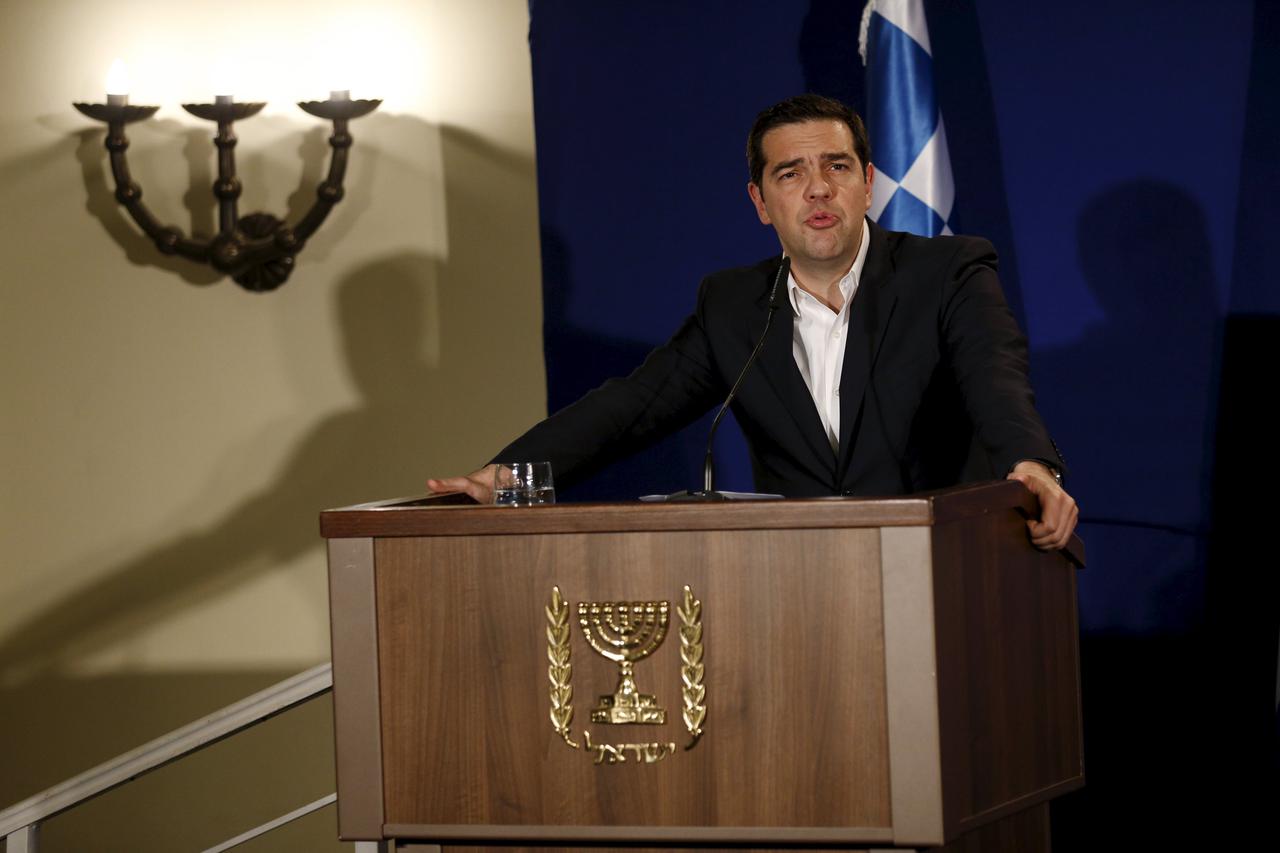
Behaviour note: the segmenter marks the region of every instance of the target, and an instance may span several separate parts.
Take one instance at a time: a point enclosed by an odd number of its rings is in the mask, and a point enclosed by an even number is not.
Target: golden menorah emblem
[[[634,678],[634,665],[657,650],[666,636],[669,618],[669,605],[667,601],[649,602],[579,602],[578,607],[579,623],[588,642],[596,652],[608,659],[618,662],[620,673],[617,688],[613,694],[600,696],[590,716],[593,723],[620,724],[666,724],[666,711],[657,705],[656,697],[639,691]]]

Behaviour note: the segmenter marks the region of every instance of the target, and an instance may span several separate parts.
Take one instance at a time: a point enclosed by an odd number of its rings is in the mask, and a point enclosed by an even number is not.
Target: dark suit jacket
[[[759,358],[742,384],[733,409],[750,447],[757,490],[793,496],[900,494],[1002,476],[1021,459],[1039,459],[1064,467],[1036,411],[1027,373],[1027,344],[1008,308],[997,278],[995,249],[985,240],[965,237],[924,238],[884,230],[871,223],[869,251],[852,305],[841,380],[840,453],[832,452],[811,396],[793,359],[793,312],[784,290]],[[602,465],[633,452],[686,425],[722,402],[765,326],[779,257],[752,266],[714,273],[702,281],[694,314],[630,376],[610,381],[539,424],[494,457],[501,460],[551,461],[556,480],[568,483]]]

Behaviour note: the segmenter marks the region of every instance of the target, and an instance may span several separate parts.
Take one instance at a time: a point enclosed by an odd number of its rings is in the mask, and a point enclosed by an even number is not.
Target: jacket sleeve
[[[941,338],[972,424],[998,475],[1003,475],[1022,459],[1037,459],[1065,471],[1065,465],[1035,407],[1034,393],[1030,384],[1027,342],[1007,305],[996,272],[996,253],[988,241],[968,238],[960,243],[950,263],[940,311]]]
[[[696,420],[723,397],[726,390],[714,364],[704,327],[704,305],[708,288],[705,280],[700,288],[697,309],[666,343],[654,349],[640,366],[627,377],[611,379],[572,404],[541,421],[497,454],[492,461],[550,461],[557,481],[567,483],[577,481],[608,464],[636,452]]]

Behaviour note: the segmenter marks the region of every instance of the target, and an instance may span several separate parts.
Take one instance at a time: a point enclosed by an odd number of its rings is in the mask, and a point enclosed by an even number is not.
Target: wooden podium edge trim
[[[982,812],[971,815],[956,822],[958,834],[963,834],[1041,803],[1047,804],[1054,799],[1084,786],[1085,778],[1082,774],[1035,791]]]
[[[884,528],[880,531],[884,641],[886,716],[888,727],[890,802],[895,845],[932,846],[945,844],[936,648],[935,643],[931,527]]]
[[[321,534],[327,538],[563,533],[598,533],[673,530],[791,529],[900,526],[915,527],[948,522],[983,514],[995,509],[1018,508],[1026,514],[1036,511],[1036,499],[1016,481],[989,481],[907,496],[852,498],[837,497],[697,504],[624,502],[608,503],[574,503],[522,508],[456,504],[455,496],[400,498],[326,510],[319,514]],[[1065,551],[1075,563],[1083,565],[1083,545],[1075,538]],[[804,505],[804,513],[778,512],[779,505]]]
[[[902,497],[784,499],[787,505],[804,503],[804,514],[777,513],[778,501],[758,501],[705,504],[673,504],[630,502],[565,504],[525,508],[461,505],[457,495],[410,496],[326,510],[320,513],[320,532],[326,538],[555,533],[603,533],[662,530],[798,529],[802,528],[920,526],[943,523],[983,514],[995,508],[1019,508],[1025,515],[1036,511],[1036,500],[1019,482],[1003,480],[977,483]],[[1085,565],[1084,544],[1075,535],[1062,553],[1079,568]]]
[[[443,843],[459,841],[486,840],[545,842],[550,841],[591,842],[665,842],[785,844],[831,844],[892,842],[892,829],[881,827],[720,827],[698,826],[585,826],[529,825],[449,825],[387,824],[382,828],[386,838]]]
[[[930,499],[879,500],[826,499],[786,500],[785,504],[806,503],[804,515],[779,514],[777,500],[711,504],[574,503],[525,508],[490,506],[389,506],[327,510],[320,514],[321,534],[326,537],[374,536],[378,537],[519,534],[636,532],[675,530],[729,530],[830,528],[928,524],[934,519]]]
[[[344,841],[381,840],[384,816],[379,677],[373,540],[369,538],[330,539],[328,544],[330,597],[331,651],[334,680],[333,696],[336,769],[338,784],[338,837]]]

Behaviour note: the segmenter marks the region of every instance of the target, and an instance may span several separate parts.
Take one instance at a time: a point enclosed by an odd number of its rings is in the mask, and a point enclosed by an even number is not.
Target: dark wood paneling
[[[918,853],[1049,853],[1050,847],[1048,807],[1041,805],[979,827],[941,847],[920,848]],[[595,846],[498,846],[434,845],[409,843],[396,846],[399,853],[602,853],[621,849],[617,847]],[[752,846],[748,840],[745,844],[732,847],[626,847],[632,853],[742,853],[770,853],[778,850],[778,846]],[[849,853],[888,853],[888,847],[860,845],[855,846],[825,846],[821,849],[845,851]],[[910,853],[915,848],[892,848],[903,853]]]
[[[445,845],[437,853],[617,853],[618,847],[580,847],[570,848],[562,847],[522,846],[482,847]],[[697,848],[681,847],[630,847],[624,848],[630,853],[773,853],[777,847],[701,847]],[[425,847],[420,851],[413,846],[397,849],[399,853],[428,853],[430,847]],[[857,853],[867,853],[867,847],[857,848]]]
[[[497,847],[489,846],[481,847],[444,845],[433,850],[431,846],[423,846],[420,850],[417,846],[397,847],[397,853],[618,853],[619,847],[580,847],[508,846]],[[755,847],[744,846],[724,847],[628,847],[624,848],[629,853],[777,853],[777,846]],[[874,853],[868,847],[862,846],[855,848],[844,847],[824,848],[831,850],[849,851],[847,853]]]
[[[409,538],[379,540],[376,553],[387,823],[423,825],[564,825],[572,827],[868,827],[867,841],[886,839],[889,820],[878,531],[846,529]],[[695,748],[650,765],[596,766],[582,750],[572,750],[553,733],[549,719],[544,608],[556,583],[570,601],[666,599],[677,605],[682,584],[689,584],[703,603],[708,718],[706,735]],[[596,741],[688,741],[679,720],[679,644],[674,625],[661,650],[636,668],[640,688],[657,696],[670,715],[667,726],[591,726]],[[597,694],[613,691],[617,669],[587,646],[574,623],[574,738],[579,740]]]
[[[646,847],[628,845],[624,847],[612,846],[496,846],[492,845],[480,846],[413,844],[396,846],[397,853],[617,853],[622,850],[632,853],[779,853],[780,848],[775,844],[763,846],[752,846],[748,843],[736,844],[731,847],[711,846],[688,847],[684,846]],[[789,845],[782,850],[804,849],[834,851],[845,853],[915,853],[911,849],[897,848],[869,847],[863,844],[851,847],[842,842],[809,847]]]
[[[775,844],[764,846],[754,846],[750,842],[729,847],[715,846],[688,847],[684,846],[645,847],[628,845],[624,847],[612,846],[526,846],[488,845],[484,846],[411,844],[397,846],[396,853],[618,853],[621,849],[631,853],[778,853],[779,847]],[[808,849],[834,851],[845,853],[913,853],[910,849],[873,847],[860,844],[854,848],[841,842],[817,847],[789,846],[783,849]]]
[[[1049,810],[1047,805],[1041,804],[988,823],[961,836],[941,848],[928,848],[920,853],[1051,853]]]
[[[1022,546],[1023,521],[1016,513],[994,513],[934,528],[934,581],[943,775],[947,837],[1084,784],[1079,703],[1075,568],[1061,554],[1047,554]]]
[[[732,849],[862,850],[870,845],[875,850],[887,849],[888,834],[885,830],[860,828],[656,827],[625,826],[605,827],[550,827],[494,826],[488,840],[480,842],[480,829],[470,826],[427,826],[390,824],[386,828],[388,835],[410,840],[431,836],[442,839],[445,849],[467,849],[478,843],[491,850],[530,849],[574,851],[584,849],[636,850],[632,845],[651,845],[654,850],[717,849],[716,844],[733,845]],[[868,838],[880,840],[867,843]]]
[[[620,850],[625,850],[629,853],[778,853],[777,843],[765,847],[754,847],[750,844],[736,844],[731,847],[684,847],[692,841],[673,841],[672,847],[633,847],[629,844],[625,847],[596,847],[592,844],[581,847],[545,847],[541,844],[522,847],[503,844],[474,847],[470,845],[442,844],[403,844],[396,847],[397,853],[616,853]],[[801,840],[798,847],[787,845],[786,850],[838,850],[842,853],[914,853],[911,849],[893,848],[870,848],[863,844],[853,847],[843,844],[824,844],[820,847],[802,847],[807,841]]]

